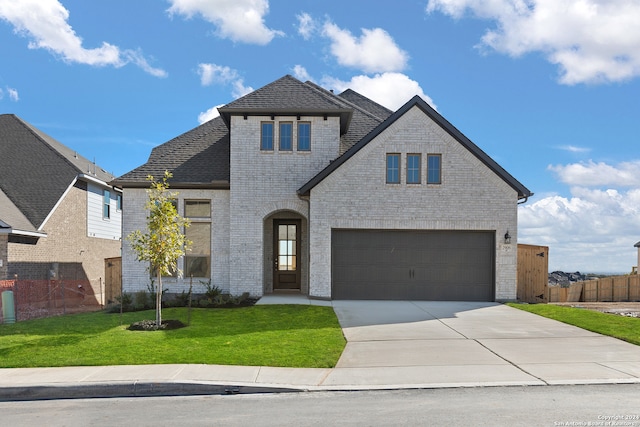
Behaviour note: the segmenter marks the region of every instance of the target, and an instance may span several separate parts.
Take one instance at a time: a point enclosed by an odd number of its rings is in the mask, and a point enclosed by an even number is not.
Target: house
[[[105,258],[120,256],[121,241],[121,191],[106,184],[115,177],[93,163],[13,114],[1,114],[0,119],[0,280],[17,278],[28,280],[64,279],[90,282],[96,296],[101,292],[100,282],[104,275]]]
[[[185,277],[162,280],[168,292],[181,292],[208,282],[233,295],[248,292],[254,296],[278,292],[291,292],[322,299],[467,300],[479,301],[512,300],[516,299],[517,235],[517,204],[533,194],[418,96],[394,112],[349,89],[338,96],[312,83],[285,76],[218,109],[220,116],[153,149],[146,163],[112,182],[122,188],[126,204],[123,220],[123,235],[146,227],[145,203],[148,174],[160,178],[166,169],[172,172],[171,188],[178,192],[177,211],[192,221],[186,233],[194,247],[178,264]],[[123,245],[123,288],[129,292],[146,289],[150,282],[148,266],[136,260],[130,246]]]
[[[638,248],[637,253],[637,263],[634,269],[631,270],[635,271],[635,274],[638,274],[638,266],[640,266],[640,241],[633,246],[637,248]]]

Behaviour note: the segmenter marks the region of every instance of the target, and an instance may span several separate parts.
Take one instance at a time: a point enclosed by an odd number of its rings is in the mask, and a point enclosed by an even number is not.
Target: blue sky
[[[210,119],[217,107],[287,74],[339,92],[349,87],[394,110],[417,93],[431,103],[441,114],[536,194],[519,208],[519,242],[550,246],[550,270],[627,273],[636,262],[635,243],[640,240],[640,157],[637,132],[640,119],[640,0],[403,0],[398,2],[289,0],[91,0],[0,0],[0,113],[13,113],[119,176],[145,162],[152,148]]]

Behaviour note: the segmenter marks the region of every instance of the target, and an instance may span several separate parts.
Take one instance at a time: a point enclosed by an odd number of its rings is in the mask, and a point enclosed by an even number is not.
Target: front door
[[[274,220],[274,290],[300,290],[300,265],[299,261],[300,249],[300,236],[301,220]]]

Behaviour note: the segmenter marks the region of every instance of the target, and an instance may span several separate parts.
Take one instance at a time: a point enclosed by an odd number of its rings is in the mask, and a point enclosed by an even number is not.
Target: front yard
[[[0,368],[29,367],[90,366],[182,363],[292,367],[334,367],[344,348],[345,340],[332,307],[297,305],[264,305],[229,309],[192,309],[189,326],[180,329],[161,331],[131,331],[126,328],[136,321],[155,318],[155,310],[120,314],[100,312],[78,314],[0,325]],[[165,320],[174,319],[188,323],[188,312],[186,308],[165,308],[162,313]]]

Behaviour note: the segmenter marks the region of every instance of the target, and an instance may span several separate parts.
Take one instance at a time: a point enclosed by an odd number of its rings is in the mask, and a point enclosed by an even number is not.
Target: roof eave
[[[227,127],[230,128],[230,124],[231,116],[313,116],[336,117],[340,117],[340,122],[341,134],[347,133],[353,113],[352,109],[345,108],[319,109],[274,108],[270,109],[262,108],[238,108],[232,107],[228,108],[222,107],[218,110]]]
[[[226,180],[217,180],[219,181],[203,182],[175,182],[169,181],[169,189],[215,189],[226,190],[230,189],[230,183]],[[150,184],[148,180],[140,181],[112,180],[109,184],[118,188],[150,188]]]

